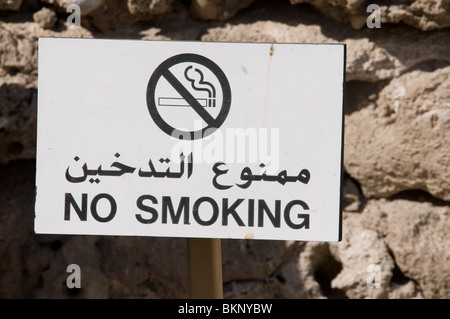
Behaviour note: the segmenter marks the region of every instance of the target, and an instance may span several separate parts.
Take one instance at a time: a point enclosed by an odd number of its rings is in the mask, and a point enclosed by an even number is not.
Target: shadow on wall
[[[27,89],[25,86],[16,84],[2,84],[0,87],[0,161],[5,162],[16,159],[30,159],[35,158],[36,146],[36,125],[37,93],[37,89]]]

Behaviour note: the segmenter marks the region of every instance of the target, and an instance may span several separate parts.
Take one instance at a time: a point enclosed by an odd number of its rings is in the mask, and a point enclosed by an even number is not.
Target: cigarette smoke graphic
[[[202,72],[198,68],[194,68],[194,71],[199,75],[197,76],[189,76],[189,71],[194,67],[191,65],[185,69],[184,75],[186,79],[190,82],[193,89],[197,91],[204,91],[208,93],[208,107],[215,107],[216,105],[215,99],[216,97],[216,92],[215,88],[210,82],[204,81],[204,76]]]

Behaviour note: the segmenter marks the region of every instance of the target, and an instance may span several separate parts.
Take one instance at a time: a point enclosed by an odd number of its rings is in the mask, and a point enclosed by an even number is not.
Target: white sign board
[[[340,203],[341,197],[343,118],[343,90],[345,66],[345,45],[312,44],[223,43],[40,38],[39,43],[39,77],[35,232],[40,233],[115,235],[135,235],[142,236],[329,241],[340,241],[341,225]]]

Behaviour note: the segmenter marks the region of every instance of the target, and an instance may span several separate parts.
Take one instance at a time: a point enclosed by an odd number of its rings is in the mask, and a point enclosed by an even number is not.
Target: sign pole
[[[214,238],[188,238],[187,241],[188,259],[189,279],[189,292],[192,299],[223,299],[222,263],[221,252],[221,244],[220,239]]]

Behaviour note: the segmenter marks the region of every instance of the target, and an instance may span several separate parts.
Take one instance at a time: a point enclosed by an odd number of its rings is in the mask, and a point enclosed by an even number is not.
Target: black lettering
[[[231,214],[239,226],[245,226],[244,222],[242,220],[239,216],[236,211],[237,206],[238,206],[245,200],[243,199],[239,199],[234,202],[231,207],[228,207],[228,199],[224,198],[223,201],[222,223],[224,226],[228,225],[228,216]]]
[[[70,207],[72,206],[82,222],[87,220],[87,194],[85,193],[82,194],[81,209],[80,208],[73,197],[71,193],[65,193],[65,207],[64,220],[70,220]]]
[[[303,218],[304,220],[302,223],[298,224],[293,223],[290,216],[290,212],[293,206],[297,205],[301,206],[304,210],[309,210],[309,209],[308,205],[304,202],[300,200],[293,200],[286,205],[284,212],[284,216],[286,224],[293,229],[299,229],[304,228],[309,229],[309,215],[305,214],[298,214],[297,217],[299,218]]]
[[[117,205],[114,199],[111,195],[105,193],[101,193],[94,197],[91,203],[91,213],[95,220],[99,221],[100,222],[107,222],[111,221],[114,217],[117,211]],[[111,208],[110,212],[107,217],[102,217],[98,215],[97,208],[97,204],[100,199],[106,199],[109,201]]]
[[[264,212],[266,212],[267,217],[268,216],[274,227],[279,228],[281,223],[281,217],[280,213],[281,209],[281,201],[276,199],[275,204],[275,214],[272,214],[271,210],[270,210],[265,201],[260,199],[259,201],[258,199],[258,227],[263,227]]]
[[[201,225],[204,226],[208,226],[213,224],[217,220],[219,213],[219,208],[216,202],[212,198],[208,197],[202,197],[198,199],[197,200],[193,206],[193,216],[196,222]],[[200,205],[204,202],[206,202],[210,203],[213,209],[213,213],[210,219],[206,221],[202,220],[200,217],[199,213],[199,209]]]
[[[189,224],[189,198],[187,197],[182,197],[178,206],[176,214],[175,212],[172,204],[171,197],[165,195],[162,199],[162,223],[165,224],[167,223],[167,211],[168,209],[172,220],[173,225],[174,224],[178,224],[182,214],[183,209],[184,211],[184,224]]]
[[[254,199],[249,199],[248,204],[248,225],[249,227],[253,227],[254,225]]]
[[[153,223],[157,220],[158,216],[158,214],[157,210],[149,206],[146,206],[144,203],[145,200],[150,200],[153,204],[157,204],[158,202],[156,198],[151,195],[141,195],[137,200],[137,207],[141,210],[149,213],[153,216],[152,217],[148,219],[143,218],[141,214],[135,214],[137,220],[141,223],[145,224],[149,224]]]

